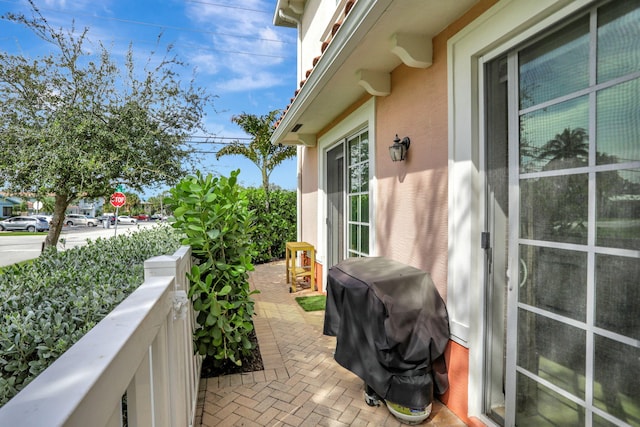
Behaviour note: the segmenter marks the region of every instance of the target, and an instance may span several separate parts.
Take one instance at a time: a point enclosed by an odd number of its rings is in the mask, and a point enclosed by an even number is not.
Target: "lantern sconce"
[[[389,147],[389,151],[390,155],[392,161],[404,161],[406,158],[406,154],[408,150],[410,145],[410,141],[409,137],[404,137],[401,141],[397,135],[397,133],[393,145]]]

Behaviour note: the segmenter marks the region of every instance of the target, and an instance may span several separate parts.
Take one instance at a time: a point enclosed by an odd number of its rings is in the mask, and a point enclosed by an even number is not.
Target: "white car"
[[[118,216],[117,221],[118,219],[118,223],[127,224],[135,224],[137,223],[137,219],[129,216]]]
[[[67,214],[64,220],[64,224],[70,226],[75,226],[79,225],[90,226],[96,227],[98,225],[98,221],[96,218],[85,215],[77,214]]]

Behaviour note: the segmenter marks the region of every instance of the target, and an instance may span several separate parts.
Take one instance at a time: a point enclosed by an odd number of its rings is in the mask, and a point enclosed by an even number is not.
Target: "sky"
[[[194,147],[200,152],[196,155],[198,167],[202,172],[228,176],[232,170],[240,169],[239,181],[244,186],[259,187],[261,183],[260,169],[242,156],[226,156],[217,161],[214,153],[226,142],[250,137],[231,121],[232,116],[244,113],[264,115],[273,110],[285,108],[296,89],[296,29],[277,27],[272,24],[276,0],[35,0],[35,4],[54,28],[70,28],[75,23],[76,32],[88,27],[91,44],[101,42],[108,47],[114,58],[121,59],[131,43],[139,65],[146,61],[152,51],[164,52],[166,45],[173,44],[175,54],[189,66],[185,69],[185,81],[191,79],[195,71],[195,83],[216,97],[204,120],[206,134],[193,135]],[[0,18],[0,49],[8,53],[19,54],[34,59],[50,51],[49,45],[18,24]],[[273,171],[270,182],[291,191],[296,188],[296,159],[286,161]],[[30,5],[24,0],[0,0],[0,16],[8,12],[22,13],[31,18]],[[142,196],[146,198],[159,194],[162,188],[150,188]],[[202,144],[205,136],[209,136],[216,144]],[[160,46],[156,43],[161,33]]]

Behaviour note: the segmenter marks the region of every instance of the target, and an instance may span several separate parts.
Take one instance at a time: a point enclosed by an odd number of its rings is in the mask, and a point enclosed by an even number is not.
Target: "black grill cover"
[[[328,273],[326,309],[324,323],[324,334],[337,337],[336,349],[334,357],[339,364],[358,376],[381,397],[395,403],[412,408],[424,408],[432,402],[434,391],[440,395],[448,389],[448,382],[444,353],[450,336],[447,311],[444,303],[428,274],[421,270],[381,257],[350,258],[331,268]]]

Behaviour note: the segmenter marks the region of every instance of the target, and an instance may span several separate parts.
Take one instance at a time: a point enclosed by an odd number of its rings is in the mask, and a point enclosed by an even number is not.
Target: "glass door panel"
[[[327,172],[327,245],[328,256],[327,269],[338,263],[344,259],[344,200],[345,196],[344,181],[344,144],[341,143],[327,152],[326,156]]]
[[[505,409],[506,308],[507,292],[507,255],[509,214],[508,191],[508,165],[507,60],[505,56],[496,59],[485,65],[485,108],[487,120],[485,144],[486,237],[488,241],[485,247],[485,302],[486,312],[484,329],[485,333],[485,354],[483,412],[495,422],[504,425]]]
[[[640,280],[640,94],[640,0],[600,3],[509,55],[509,78],[519,82],[510,89],[508,101],[515,129],[510,129],[510,150],[518,151],[511,165],[510,186],[518,190],[510,201],[510,253],[518,267],[509,284],[516,294],[509,300],[516,313],[508,340],[515,343],[516,355],[506,371],[508,388],[515,387],[514,397],[507,396],[507,424],[521,426],[583,426],[640,425]]]

